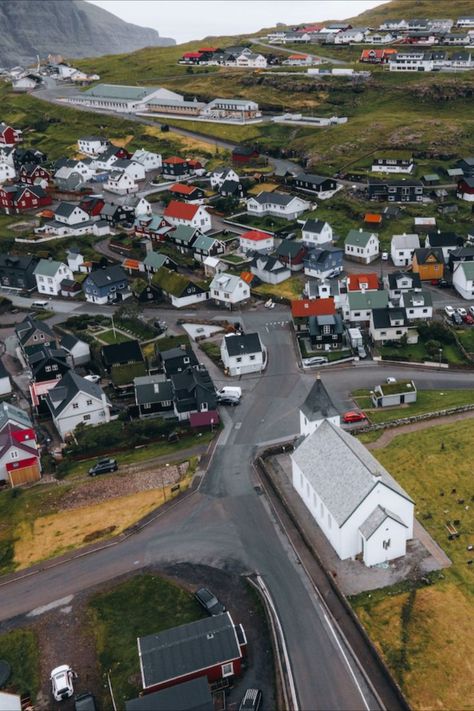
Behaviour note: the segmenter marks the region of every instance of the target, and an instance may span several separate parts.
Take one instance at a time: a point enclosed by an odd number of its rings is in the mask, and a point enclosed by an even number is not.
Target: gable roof
[[[135,395],[137,404],[148,404],[157,403],[165,401],[172,401],[173,397],[172,385],[170,380],[167,380],[163,374],[153,375],[135,377],[133,382],[135,389]]]
[[[39,275],[52,277],[56,275],[56,274],[62,266],[66,266],[62,262],[49,259],[41,259],[35,268],[33,273],[36,275]]]
[[[340,528],[376,486],[381,483],[410,502],[411,498],[389,473],[357,439],[325,419],[318,428],[301,443],[292,455],[292,459],[301,470],[334,518]]]
[[[375,273],[367,273],[363,274],[359,273],[357,274],[347,274],[347,286],[349,291],[361,291],[362,289],[371,290],[378,290],[379,286],[379,276]]]
[[[178,201],[172,200],[165,209],[163,213],[165,217],[171,217],[177,219],[182,219],[190,221],[194,218],[201,206],[182,202]]]
[[[142,101],[151,94],[158,90],[158,87],[143,87],[109,84],[101,83],[85,91],[83,95],[102,98],[108,98],[122,100],[129,100]]]
[[[250,199],[255,201],[260,204],[273,204],[285,207],[289,205],[293,200],[300,200],[292,195],[276,192],[272,192],[264,191],[255,196]]]
[[[377,290],[379,291],[361,292],[350,292],[348,295],[348,302],[350,311],[357,310],[367,310],[379,308],[384,308],[388,306],[389,296],[387,291],[383,290]]]
[[[66,202],[60,202],[58,206],[54,210],[55,215],[58,215],[64,217],[69,217],[73,213],[76,208],[83,209],[77,204]]]
[[[224,273],[216,274],[213,278],[210,284],[209,289],[225,290],[227,292],[232,293],[238,289],[242,283],[242,279],[238,276],[230,274],[226,272]]]
[[[420,247],[420,243],[418,234],[401,234],[399,235],[393,235],[391,242],[391,246],[395,249],[416,249]]]
[[[144,267],[150,267],[156,269],[158,269],[165,265],[168,259],[169,259],[166,255],[152,251],[149,251],[143,261]]]
[[[54,418],[63,411],[80,391],[102,401],[103,391],[98,384],[90,382],[73,371],[69,370],[47,394],[45,400]]]
[[[174,183],[169,189],[170,192],[178,194],[186,195],[190,195],[197,190],[200,190],[196,186],[183,184],[179,183]]]
[[[259,230],[248,230],[240,235],[240,238],[256,242],[271,239],[273,239],[273,235]]]
[[[302,230],[316,234],[320,234],[324,228],[328,224],[326,221],[312,218],[306,220],[302,227]]]
[[[138,638],[138,647],[141,664],[143,686],[147,687],[190,674],[194,671],[207,668],[223,662],[242,657],[238,639],[230,613],[227,612],[216,616],[209,617],[143,637]]]
[[[406,524],[402,521],[400,517],[379,505],[378,505],[359,527],[359,530],[367,541],[384,522],[388,518],[390,518],[406,528],[407,528]]]
[[[280,244],[275,251],[275,255],[279,257],[287,257],[291,259],[298,257],[302,252],[306,253],[306,248],[302,241],[294,241],[285,239],[280,242]]]
[[[334,406],[325,386],[318,373],[315,381],[310,390],[304,402],[300,408],[301,412],[306,416],[309,421],[314,421],[326,418],[338,416],[338,412]]]
[[[461,268],[463,272],[466,279],[466,280],[471,281],[469,280],[474,280],[474,262],[470,261],[471,262],[461,262],[458,268]]]
[[[101,351],[104,364],[108,367],[118,364],[126,364],[132,362],[143,362],[144,359],[139,342],[136,340],[131,340],[120,343],[107,345],[102,347]]]
[[[152,283],[157,286],[161,287],[164,292],[177,298],[181,297],[188,285],[191,284],[196,287],[196,292],[201,293],[207,290],[208,287],[202,283],[194,282],[185,276],[164,267],[161,267],[153,276]]]
[[[436,263],[444,264],[444,260],[443,253],[441,248],[420,248],[414,250],[414,257],[418,264],[423,264],[427,263],[430,258],[434,256]]]
[[[345,246],[350,245],[352,246],[365,248],[374,233],[368,232],[361,230],[351,229],[348,233],[345,240]],[[377,235],[374,236],[378,239]]]
[[[438,231],[436,232],[429,232],[428,234],[429,244],[431,248],[441,247],[459,247],[463,246],[464,242],[463,238],[459,236],[453,232],[444,232]]]
[[[32,427],[32,423],[30,418],[25,411],[18,407],[4,401],[0,403],[0,431],[5,427],[10,420],[20,425],[20,426],[28,428]]]
[[[327,298],[313,299],[305,299],[293,300],[291,303],[291,311],[293,318],[303,318],[311,316],[327,315],[331,315],[335,314],[335,303],[332,297]]]
[[[407,317],[405,308],[389,308],[388,306],[383,308],[374,308],[372,311],[372,318],[373,324],[375,329],[388,328],[394,327],[392,322],[401,320],[403,325],[408,325]]]
[[[207,677],[197,677],[197,678],[186,681],[150,694],[147,694],[125,702],[125,711],[214,711],[214,707],[213,698],[211,694]]]
[[[47,335],[51,340],[55,340],[54,334],[50,326],[43,321],[40,321],[28,315],[24,320],[15,326],[15,331],[21,344],[25,343],[37,330]]]
[[[121,281],[127,281],[127,277],[125,272],[121,266],[117,265],[113,265],[103,268],[94,270],[88,274],[86,280],[91,281],[99,288],[117,283]]]
[[[411,282],[411,288],[417,289],[421,288],[421,279],[418,273],[397,271],[388,274],[388,283],[390,289],[398,289],[398,280],[408,278]]]

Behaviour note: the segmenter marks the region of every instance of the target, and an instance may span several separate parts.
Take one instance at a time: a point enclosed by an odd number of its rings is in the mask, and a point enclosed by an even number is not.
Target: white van
[[[32,308],[39,309],[45,309],[49,306],[49,302],[46,300],[34,300],[31,305]]]
[[[235,387],[231,386],[226,386],[217,391],[217,395],[221,397],[228,397],[240,399],[242,394],[241,388],[236,386]]]

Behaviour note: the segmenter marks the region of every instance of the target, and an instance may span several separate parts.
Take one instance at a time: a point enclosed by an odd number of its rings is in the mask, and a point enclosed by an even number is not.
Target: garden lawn
[[[292,222],[279,217],[267,216],[258,216],[245,213],[243,214],[233,215],[228,218],[229,220],[252,228],[266,230],[266,231],[275,232],[282,229],[290,229],[292,226]]]
[[[303,290],[303,284],[301,279],[294,276],[278,284],[269,284],[263,283],[252,289],[252,292],[263,297],[270,297],[276,299],[284,298],[285,299],[292,300],[301,298]]]
[[[141,687],[140,665],[137,648],[137,638],[198,620],[204,616],[198,604],[190,593],[174,584],[156,576],[148,575],[138,575],[107,592],[94,596],[89,603],[92,624],[97,642],[97,651],[105,688],[107,684],[107,673],[110,673],[115,699],[119,708],[123,708],[126,700],[137,697]]]
[[[125,342],[132,340],[131,337],[117,330],[115,332],[111,329],[104,331],[93,335],[99,342],[107,344],[117,344]]]
[[[386,448],[374,450],[374,454],[414,499],[417,517],[452,560],[452,566],[433,576],[433,585],[427,586],[406,581],[399,586],[356,596],[351,601],[372,639],[378,647],[414,709],[464,709],[472,707],[472,660],[474,653],[474,636],[469,633],[469,621],[474,617],[474,592],[473,567],[467,563],[474,558],[467,546],[474,543],[474,508],[472,504],[472,444],[474,433],[474,420],[469,419],[448,425],[441,425],[398,436]],[[446,521],[455,522],[461,537],[449,541]]]
[[[358,390],[351,394],[359,408],[363,409],[372,423],[381,423],[386,422],[400,418],[407,417],[434,412],[448,408],[474,404],[474,390],[418,390],[417,398],[416,402],[402,406],[378,408],[374,408],[368,390]]]
[[[393,360],[417,362],[429,361],[434,362],[439,361],[436,357],[434,358],[429,355],[422,340],[415,344],[409,344],[399,348],[386,345],[379,347],[379,351],[383,358],[387,360]],[[455,344],[443,344],[442,362],[447,362],[451,365],[462,365],[466,363],[464,357]]]
[[[199,342],[199,346],[204,352],[218,367],[222,368],[223,365],[221,357],[220,346],[217,342],[207,341]]]
[[[7,661],[11,665],[12,671],[11,676],[3,689],[13,693],[29,695],[34,703],[40,684],[40,673],[38,640],[35,632],[27,627],[10,631],[0,635],[0,659]]]

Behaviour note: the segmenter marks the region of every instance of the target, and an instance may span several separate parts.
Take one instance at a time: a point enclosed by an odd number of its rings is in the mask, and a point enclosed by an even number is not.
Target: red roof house
[[[203,198],[204,194],[202,189],[192,185],[188,185],[180,183],[176,183],[170,187],[169,192],[180,197],[184,200],[198,200]]]
[[[347,274],[347,288],[349,292],[360,291],[374,291],[379,289],[379,276],[375,273],[367,273],[363,274]]]
[[[305,299],[293,300],[291,303],[291,310],[293,319],[298,318],[306,318],[312,316],[334,315],[336,312],[335,303],[333,297],[327,297],[329,298],[311,299]]]
[[[0,122],[0,145],[11,146],[15,145],[22,140],[21,137],[22,131],[15,129],[7,124]]]
[[[212,228],[211,217],[203,205],[198,205],[172,200],[168,205],[163,212],[164,217],[174,226],[185,225],[200,229],[203,233]]]
[[[16,429],[14,425],[9,425],[0,432],[0,480],[8,482],[11,486],[15,486],[39,480],[41,476],[40,456],[37,448],[36,435],[34,430],[30,428],[24,429]]]
[[[0,187],[0,207],[7,214],[17,214],[28,210],[37,209],[52,204],[52,198],[39,186],[13,185]]]

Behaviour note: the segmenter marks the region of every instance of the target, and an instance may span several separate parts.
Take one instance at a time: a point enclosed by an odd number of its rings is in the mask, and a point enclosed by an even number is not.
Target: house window
[[[253,361],[255,360],[255,355],[250,355],[249,358],[252,362]]]
[[[237,357],[236,360],[237,363],[239,363],[243,360],[242,359],[241,357]]]
[[[86,405],[89,406],[93,405],[92,404],[92,400],[90,399],[86,401]]]
[[[13,459],[17,459],[19,455],[17,450],[12,450],[10,454],[10,458]]]
[[[204,412],[208,411],[208,404],[207,402],[203,402],[201,405],[201,411]]]
[[[388,539],[383,541],[383,546],[384,550],[388,550],[390,548],[391,544],[391,539]]]
[[[145,403],[143,406],[144,409],[151,409],[151,404],[149,403]]]
[[[84,415],[83,418],[84,421],[89,421],[91,419],[91,415],[87,414],[88,415]]]
[[[77,403],[73,403],[73,409],[77,409],[79,408],[79,404]]]
[[[50,372],[51,370],[51,366],[47,365],[49,366],[45,366],[45,372]]]
[[[171,405],[171,401],[167,400],[163,400],[165,401],[161,401],[163,402],[161,403],[163,407],[169,407]]]
[[[58,366],[59,365],[56,364],[52,365],[52,369],[53,371],[57,371],[58,370]]]
[[[230,663],[223,664],[221,667],[222,673],[222,677],[225,677],[232,676],[234,672],[233,669],[233,662],[228,662]]]

